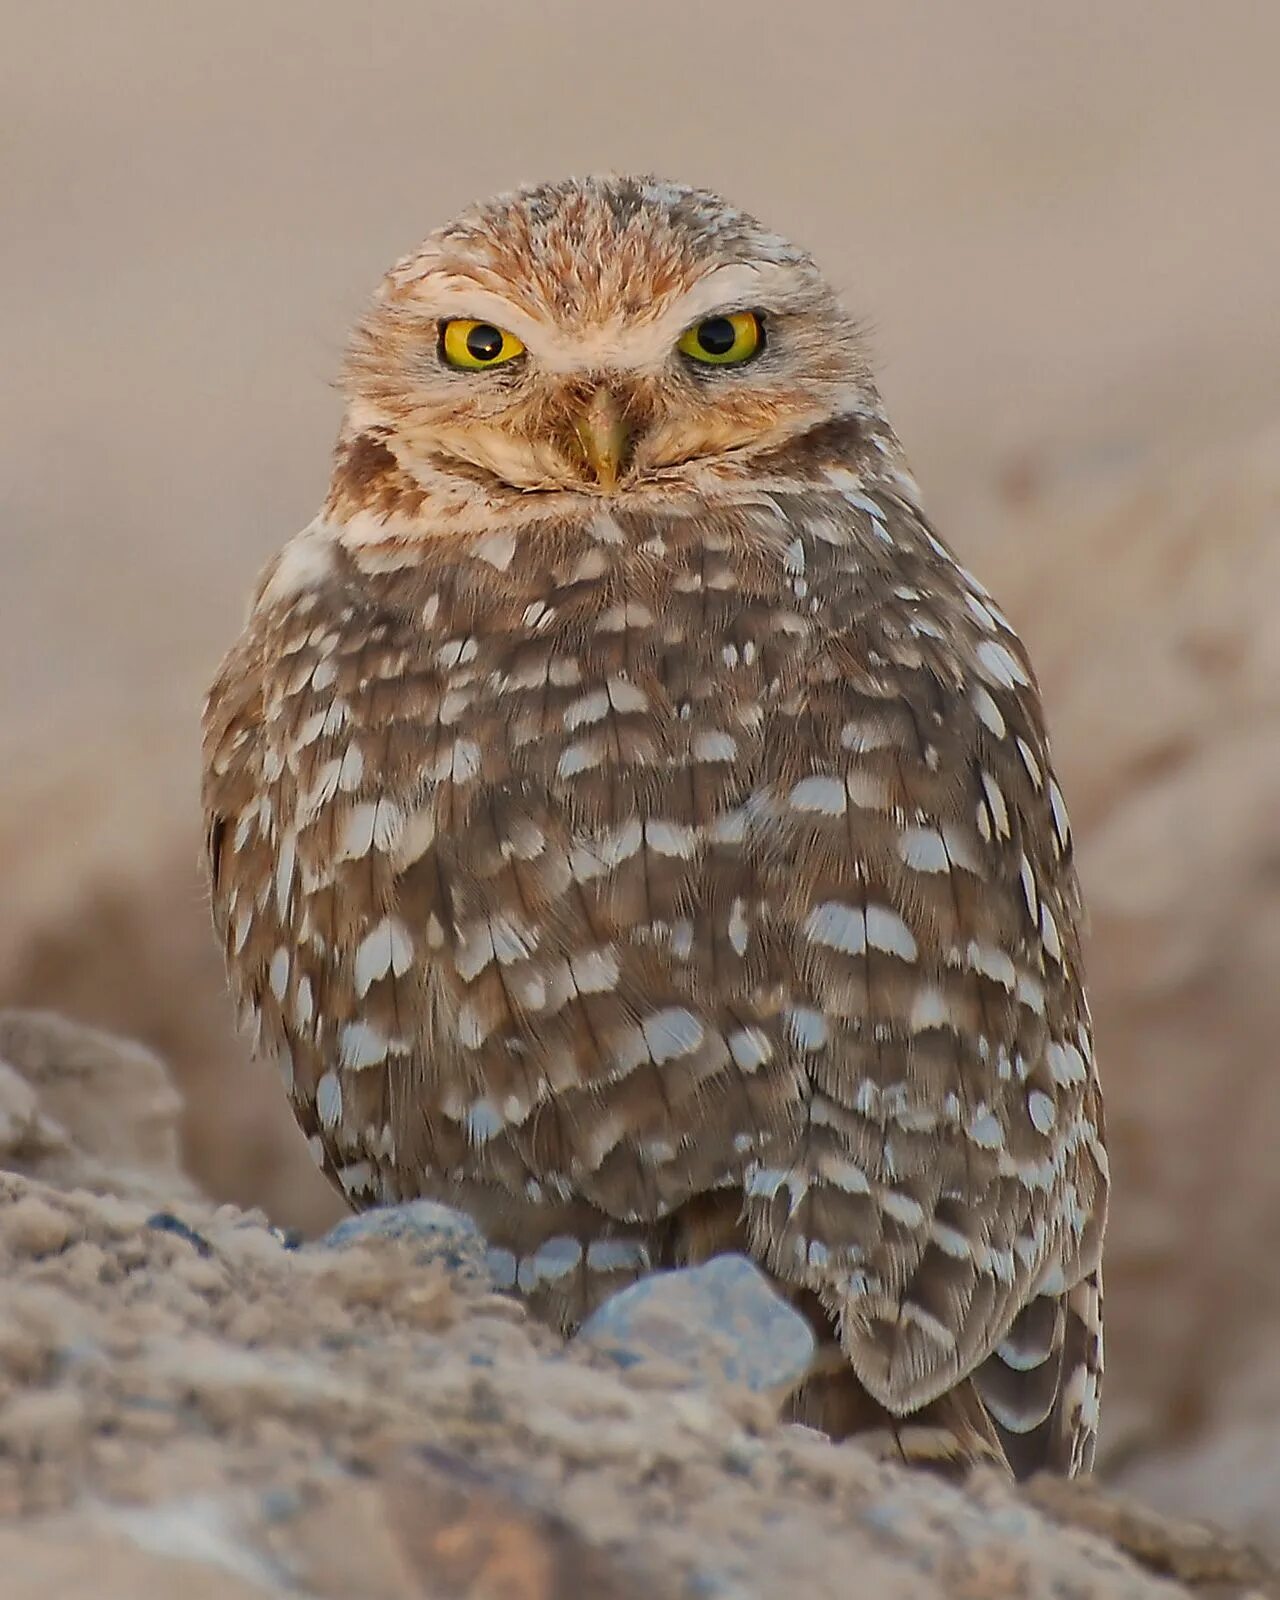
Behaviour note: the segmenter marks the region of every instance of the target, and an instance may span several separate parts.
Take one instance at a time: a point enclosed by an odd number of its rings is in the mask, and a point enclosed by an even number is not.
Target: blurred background
[[[1280,1488],[1280,502],[1280,6],[1239,0],[975,0],[950,8],[924,0],[675,0],[345,4],[340,1],[0,0],[0,685],[0,1003],[47,1006],[145,1040],[167,1057],[186,1095],[191,1171],[213,1193],[313,1229],[338,1209],[295,1135],[272,1071],[253,1069],[233,1029],[197,867],[199,703],[260,565],[318,506],[340,406],[332,385],[349,323],[389,261],[470,199],[527,180],[603,168],[650,170],[714,187],[813,249],[869,328],[888,402],[944,534],[998,593],[1038,660],[1094,919],[1089,961],[1115,1157],[1102,1470],[1148,1499],[1271,1538]]]

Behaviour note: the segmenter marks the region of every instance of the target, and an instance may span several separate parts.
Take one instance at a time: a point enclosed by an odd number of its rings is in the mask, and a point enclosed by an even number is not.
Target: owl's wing
[[[254,1031],[257,1053],[275,1061],[315,1159],[357,1206],[397,1197],[387,1182],[411,1107],[404,1089],[433,1000],[422,961],[442,891],[430,857],[437,811],[423,800],[428,773],[449,766],[455,746],[441,713],[438,663],[431,661],[420,630],[374,604],[333,542],[308,531],[265,570],[246,629],[221,666],[204,708],[203,795],[213,915],[242,1019]]]
[[[812,506],[792,507],[807,589],[820,596],[821,634],[801,691],[776,701],[765,734],[767,783],[755,810],[767,811],[769,844],[761,868],[764,901],[798,978],[786,1020],[804,1069],[782,1138],[747,1177],[749,1223],[755,1246],[783,1278],[816,1291],[832,1316],[861,1382],[894,1414],[916,1410],[971,1374],[992,1419],[1025,1455],[1064,1463],[1083,1452],[1094,1421],[1100,1352],[1099,1256],[1107,1185],[1100,1100],[1079,966],[1080,909],[1065,806],[1050,767],[1038,695],[1021,645],[987,593],[953,561],[907,502],[855,494],[829,513],[819,539]],[[831,531],[841,517],[859,519],[862,536],[844,545]]]

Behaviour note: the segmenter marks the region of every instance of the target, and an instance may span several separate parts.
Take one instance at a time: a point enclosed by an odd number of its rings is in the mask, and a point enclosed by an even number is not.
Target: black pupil
[[[715,317],[706,320],[699,325],[697,335],[698,344],[708,355],[723,356],[733,348],[737,338],[737,332],[732,322],[727,317]]]
[[[492,361],[502,352],[503,336],[500,330],[491,325],[479,324],[468,332],[466,339],[466,348],[472,358],[479,361]]]

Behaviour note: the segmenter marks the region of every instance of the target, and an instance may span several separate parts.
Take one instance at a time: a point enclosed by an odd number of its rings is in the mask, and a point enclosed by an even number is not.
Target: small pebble
[[[756,1392],[785,1393],[802,1381],[810,1368],[816,1344],[809,1322],[776,1294],[762,1271],[744,1256],[727,1254],[698,1267],[652,1274],[608,1299],[584,1324],[577,1337],[625,1367],[653,1360],[681,1365],[697,1385],[740,1385]]]
[[[212,1246],[197,1232],[173,1213],[167,1212],[158,1212],[147,1218],[147,1226],[152,1229],[170,1233],[186,1241],[202,1257],[210,1257],[213,1253]]]
[[[485,1277],[485,1242],[474,1221],[464,1213],[443,1204],[426,1199],[391,1206],[375,1208],[342,1221],[318,1241],[318,1248],[341,1249],[372,1239],[403,1240],[420,1246],[416,1259],[421,1263],[437,1260],[452,1271],[464,1271]]]

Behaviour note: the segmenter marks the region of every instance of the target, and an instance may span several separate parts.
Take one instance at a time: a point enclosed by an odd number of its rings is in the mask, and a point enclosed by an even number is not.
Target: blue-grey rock
[[[415,1258],[421,1265],[437,1260],[450,1270],[488,1278],[485,1241],[471,1216],[444,1204],[428,1200],[415,1201],[375,1208],[343,1220],[318,1241],[319,1247],[343,1249],[374,1238],[407,1241],[416,1246]]]
[[[625,1367],[657,1359],[684,1367],[697,1386],[741,1385],[757,1392],[785,1392],[801,1381],[811,1365],[816,1343],[810,1324],[774,1291],[765,1275],[752,1261],[742,1255],[725,1255],[697,1267],[652,1274],[609,1298],[584,1324],[577,1337]]]

